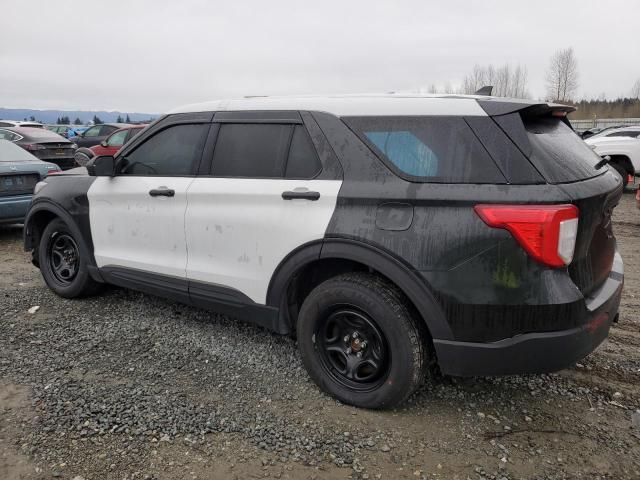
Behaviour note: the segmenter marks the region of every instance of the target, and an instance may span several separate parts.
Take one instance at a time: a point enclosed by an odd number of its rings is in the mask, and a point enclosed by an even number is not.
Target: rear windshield
[[[566,183],[591,178],[603,173],[603,169],[598,170],[594,167],[601,159],[578,135],[559,118],[547,117],[539,117],[532,119],[524,118],[524,124],[531,149],[530,159],[533,164],[550,183]]]
[[[412,181],[443,183],[506,183],[505,179],[487,152],[462,117],[406,117],[352,117],[342,118],[345,122],[371,149],[392,170],[400,176]]]
[[[37,161],[36,157],[35,157],[21,147],[7,140],[0,139],[0,163],[11,162],[11,163],[22,162],[30,162]]]

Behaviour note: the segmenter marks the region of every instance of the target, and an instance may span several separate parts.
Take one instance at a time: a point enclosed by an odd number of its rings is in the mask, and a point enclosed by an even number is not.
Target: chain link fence
[[[569,120],[575,130],[579,133],[592,128],[604,128],[616,126],[631,126],[640,125],[640,118],[593,118],[595,119],[573,120]]]

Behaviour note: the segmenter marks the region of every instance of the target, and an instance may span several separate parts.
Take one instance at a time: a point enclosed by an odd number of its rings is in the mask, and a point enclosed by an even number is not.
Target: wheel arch
[[[323,281],[339,274],[354,271],[369,271],[379,274],[398,287],[406,296],[422,319],[432,337],[440,339],[452,339],[453,335],[440,306],[424,280],[409,266],[396,257],[381,249],[363,242],[347,239],[326,239],[322,241],[308,243],[295,250],[282,261],[272,276],[267,293],[267,305],[279,308],[281,331],[293,332],[299,306],[313,288]]]
[[[68,225],[84,252],[88,252],[89,257],[88,262],[90,275],[94,280],[102,282],[103,280],[100,275],[96,266],[91,239],[82,233],[82,229],[77,225],[72,216],[60,206],[48,200],[42,200],[37,203],[33,204],[26,216],[24,223],[23,233],[24,251],[32,251],[32,261],[34,265],[39,267],[37,251],[43,231],[50,222],[58,218],[62,220]]]

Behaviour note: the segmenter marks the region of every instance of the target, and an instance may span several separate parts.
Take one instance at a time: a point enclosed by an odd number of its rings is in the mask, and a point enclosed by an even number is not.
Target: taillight
[[[29,151],[33,151],[46,149],[46,147],[42,145],[38,144],[26,144],[21,146],[24,146],[22,147]]]
[[[579,211],[576,206],[567,204],[563,205],[496,205],[487,204],[475,206],[475,211],[490,227],[507,229],[525,250],[528,254],[541,263],[554,267],[562,267],[570,264],[573,258],[578,228],[578,221]]]

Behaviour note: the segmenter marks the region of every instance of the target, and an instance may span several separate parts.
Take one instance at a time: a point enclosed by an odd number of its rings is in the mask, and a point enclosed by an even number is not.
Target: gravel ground
[[[580,364],[559,374],[459,380],[446,377],[429,382],[401,409],[387,412],[365,411],[340,404],[321,393],[304,372],[294,341],[217,315],[126,290],[109,289],[96,298],[69,301],[55,296],[48,290],[21,247],[21,229],[12,226],[0,229],[0,479],[72,479],[319,478],[566,479],[640,479],[640,214],[631,195],[625,195],[614,216],[616,233],[626,264],[626,283],[619,324],[613,327],[609,341]]]

